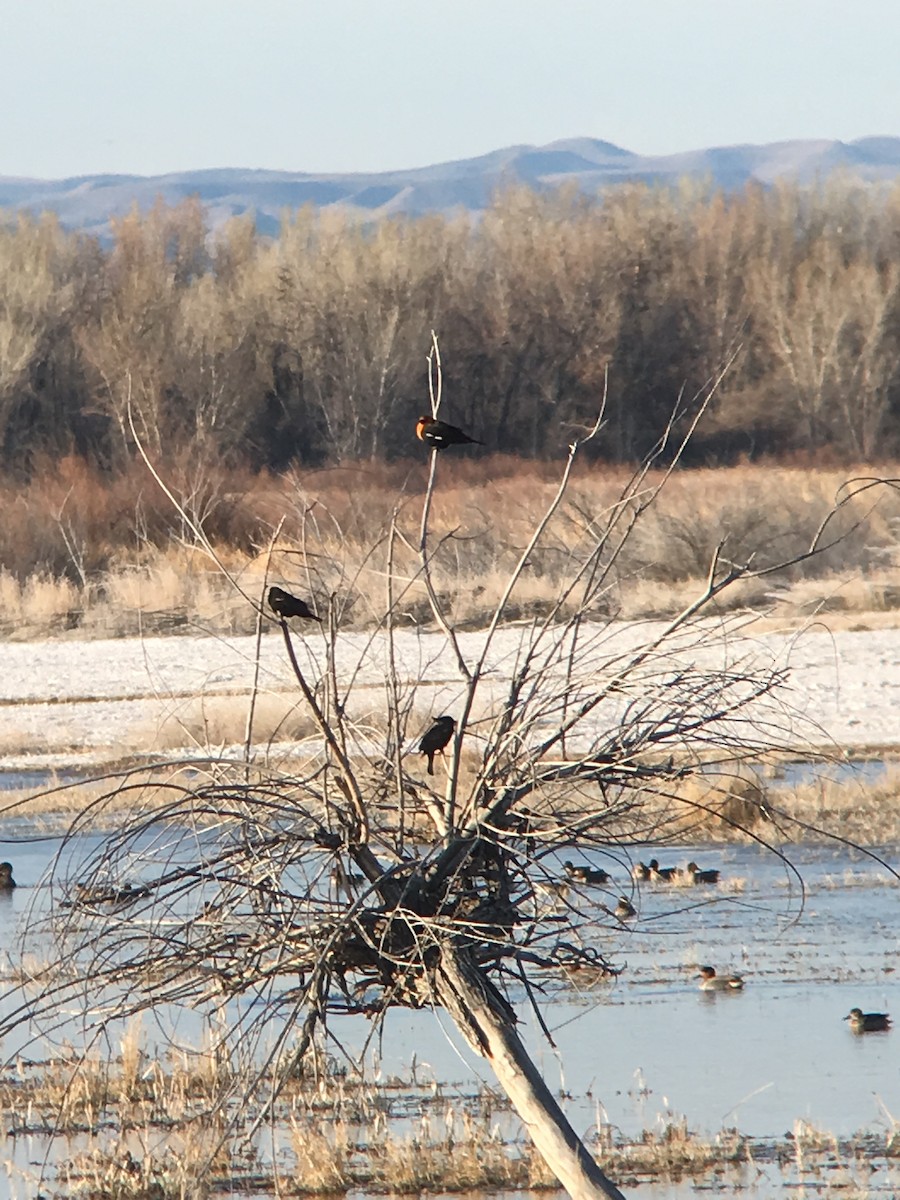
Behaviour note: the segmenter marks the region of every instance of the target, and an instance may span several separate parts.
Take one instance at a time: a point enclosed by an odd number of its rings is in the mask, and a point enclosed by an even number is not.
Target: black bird
[[[436,719],[431,727],[426,731],[419,744],[419,752],[428,756],[427,774],[434,775],[434,755],[439,752],[443,755],[444,749],[448,744],[453,736],[456,725],[453,717],[445,715]]]
[[[268,592],[268,603],[270,607],[277,615],[283,619],[294,617],[300,617],[313,620],[321,623],[321,619],[313,612],[305,601],[276,586],[271,586]]]
[[[469,436],[459,428],[451,424],[426,416],[419,416],[416,426],[416,436],[434,449],[439,450],[451,445],[468,444],[475,444],[484,445],[480,441]]]
[[[0,892],[5,891],[10,891],[17,886],[12,874],[13,868],[9,862],[0,862]]]

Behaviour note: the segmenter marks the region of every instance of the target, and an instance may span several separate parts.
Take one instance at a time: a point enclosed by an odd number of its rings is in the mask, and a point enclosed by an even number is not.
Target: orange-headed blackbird
[[[437,718],[421,739],[419,746],[419,752],[428,756],[427,774],[434,775],[434,754],[440,752],[443,756],[443,751],[453,736],[455,729],[455,721],[453,717],[445,715]]]
[[[268,603],[271,609],[284,620],[295,616],[314,620],[321,623],[321,619],[313,612],[305,601],[276,586],[271,586],[268,593]]]
[[[469,443],[483,445],[480,441],[471,437],[455,426],[427,416],[419,416],[416,426],[416,434],[418,438],[434,449],[439,450],[449,446]]]

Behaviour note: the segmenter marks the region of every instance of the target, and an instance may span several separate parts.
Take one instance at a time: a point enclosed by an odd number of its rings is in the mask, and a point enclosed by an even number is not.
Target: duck
[[[607,883],[611,877],[604,870],[591,868],[581,864],[576,865],[567,860],[563,865],[566,873],[571,880],[582,883],[599,885]]]
[[[640,861],[631,867],[631,877],[636,882],[644,882],[649,880],[651,874],[649,866]]]
[[[616,907],[614,911],[614,916],[623,921],[634,918],[637,914],[637,910],[631,901],[626,896],[620,896]]]
[[[563,901],[567,898],[570,888],[570,882],[563,880],[557,880],[549,879],[535,882],[534,886],[534,890],[537,895],[552,902]]]
[[[672,867],[660,868],[657,860],[655,858],[650,860],[648,867],[650,879],[657,882],[670,883],[674,881],[681,873],[678,867]]]
[[[701,870],[695,862],[692,861],[687,864],[686,870],[688,875],[691,876],[694,884],[718,884],[720,880],[720,871],[717,869],[709,869]]]
[[[107,904],[116,907],[122,907],[150,895],[150,888],[146,886],[134,886],[130,882],[121,887],[114,885],[76,883],[73,891],[74,899],[69,902],[69,906],[90,906]]]
[[[13,890],[17,885],[12,873],[13,869],[12,864],[8,862],[0,862],[0,892],[7,892]]]
[[[727,976],[718,976],[714,967],[708,965],[700,967],[697,978],[701,980],[698,988],[702,991],[731,992],[742,990],[744,986],[744,981],[742,977],[735,974]]]
[[[864,1013],[859,1007],[854,1007],[843,1020],[849,1021],[851,1030],[855,1033],[860,1033],[880,1031],[888,1031],[891,1027],[891,1018],[887,1013]]]
[[[615,978],[617,973],[596,950],[577,948],[567,943],[560,943],[558,949],[560,953],[556,965],[570,982],[580,987],[589,987]]]

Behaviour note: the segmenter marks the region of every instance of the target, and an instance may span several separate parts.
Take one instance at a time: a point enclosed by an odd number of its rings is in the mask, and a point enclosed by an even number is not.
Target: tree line
[[[0,226],[0,471],[26,476],[48,460],[73,454],[114,473],[133,459],[136,434],[153,456],[267,469],[423,454],[412,434],[415,418],[428,407],[426,358],[432,329],[440,334],[446,417],[497,450],[528,457],[554,456],[594,420],[603,386],[608,386],[607,422],[594,454],[612,461],[634,462],[651,448],[677,397],[695,394],[738,352],[689,453],[704,464],[789,453],[857,461],[900,451],[900,187],[874,190],[836,179],[812,188],[783,185],[728,194],[687,182],[672,190],[626,185],[591,198],[569,188],[541,196],[523,188],[503,191],[477,221],[469,215],[389,219],[366,227],[346,216],[306,209],[286,215],[277,238],[261,237],[248,214],[212,233],[198,201],[131,214],[114,223],[110,243],[61,229],[53,216],[10,216]]]

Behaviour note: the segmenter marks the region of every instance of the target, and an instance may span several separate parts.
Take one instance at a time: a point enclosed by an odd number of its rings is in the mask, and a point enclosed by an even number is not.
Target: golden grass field
[[[266,574],[315,597],[321,608],[332,598],[342,629],[376,626],[385,606],[386,537],[393,518],[401,535],[394,545],[400,618],[414,623],[430,619],[414,551],[425,472],[422,464],[362,465],[274,477],[239,473],[207,481],[201,498],[190,492],[186,480],[169,480],[188,513],[205,530],[219,562],[203,553],[148,473],[105,484],[70,460],[53,479],[0,490],[6,516],[0,542],[0,629],[6,638],[109,637],[186,632],[244,633],[255,629],[255,608]],[[900,476],[900,467],[842,469],[771,465],[677,471],[633,531],[597,604],[599,615],[626,619],[668,616],[694,596],[719,542],[723,561],[764,567],[802,552],[848,480],[877,475],[887,480]],[[559,478],[557,465],[498,457],[442,462],[431,514],[435,582],[450,619],[464,629],[485,623]],[[782,624],[827,613],[832,627],[879,627],[900,623],[900,563],[896,543],[900,492],[887,482],[843,508],[828,530],[842,535],[826,552],[791,568],[739,581],[718,605],[769,611]],[[625,469],[581,462],[549,535],[531,557],[507,610],[508,621],[548,612],[571,565],[616,505],[627,476]],[[651,474],[634,505],[660,480]]]

